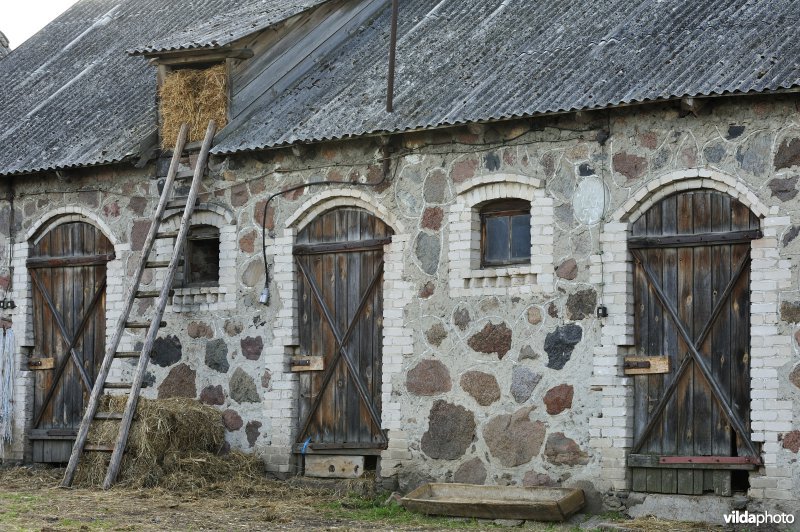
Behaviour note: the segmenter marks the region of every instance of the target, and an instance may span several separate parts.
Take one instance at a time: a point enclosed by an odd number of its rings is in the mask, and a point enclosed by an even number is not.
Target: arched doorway
[[[299,351],[292,368],[300,373],[299,430],[294,451],[305,453],[376,455],[386,446],[387,440],[381,428],[381,408],[384,246],[390,242],[392,231],[386,224],[365,210],[354,208],[338,208],[321,214],[298,233],[293,251],[297,267]]]
[[[67,462],[96,373],[105,352],[105,308],[106,264],[114,258],[113,244],[93,225],[78,221],[70,221],[51,228],[31,244],[27,266],[32,281],[34,353],[28,364],[33,374],[33,417],[28,436],[32,443],[32,459],[36,462]]]
[[[657,202],[634,222],[628,245],[635,262],[634,285],[636,357],[626,358],[626,372],[634,378],[634,442],[627,462],[632,469],[632,490],[645,492],[695,494],[714,492],[722,496],[747,488],[747,472],[760,463],[759,453],[750,436],[750,241],[761,237],[758,218],[742,203],[718,191],[695,190],[676,193]]]

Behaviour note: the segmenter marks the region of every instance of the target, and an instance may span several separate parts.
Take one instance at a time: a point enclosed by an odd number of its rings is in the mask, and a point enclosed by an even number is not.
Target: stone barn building
[[[0,316],[15,336],[12,436],[3,449],[6,461],[65,461],[88,393],[73,362],[58,379],[39,359],[63,359],[71,339],[90,379],[103,356],[157,203],[176,133],[167,130],[169,81],[217,67],[217,84],[187,84],[179,101],[202,107],[215,96],[221,115],[184,259],[148,369],[144,397],[188,396],[221,409],[230,446],[258,453],[275,474],[296,474],[333,457],[347,457],[376,473],[385,486],[407,490],[429,480],[525,486],[577,486],[603,495],[612,509],[631,499],[747,494],[756,507],[796,509],[800,490],[800,285],[796,260],[800,251],[800,73],[796,2],[614,0],[541,3],[492,0],[401,1],[393,70],[388,63],[393,11],[386,0],[81,1],[0,62],[5,83],[0,110]],[[123,359],[114,362],[112,377],[124,381],[133,366]],[[119,349],[135,349],[143,336],[128,332]],[[153,300],[136,303],[134,316],[146,320]],[[387,74],[394,72],[393,109],[387,111]],[[156,290],[160,273],[147,270],[142,282]],[[170,241],[158,243],[154,259],[169,258]],[[44,325],[58,314],[65,331]],[[167,211],[165,224],[177,224],[177,211]]]

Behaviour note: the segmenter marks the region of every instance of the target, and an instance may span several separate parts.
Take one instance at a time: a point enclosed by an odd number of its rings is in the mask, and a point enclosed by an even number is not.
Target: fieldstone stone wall
[[[385,251],[382,419],[390,444],[381,457],[380,476],[406,490],[427,479],[510,485],[592,485],[600,491],[629,488],[625,458],[632,441],[632,383],[622,375],[621,358],[634,351],[631,270],[626,243],[628,223],[661,195],[691,187],[719,188],[740,198],[762,219],[764,238],[753,243],[751,357],[753,438],[762,444],[766,466],[751,474],[751,496],[786,501],[800,490],[796,432],[800,429],[800,345],[795,337],[800,322],[799,239],[800,126],[797,96],[724,98],[711,102],[700,117],[683,113],[675,103],[399,135],[393,138],[391,179],[377,187],[310,187],[273,200],[265,212],[265,198],[275,190],[317,181],[379,182],[383,155],[378,140],[356,140],[212,159],[201,200],[228,218],[224,256],[231,261],[231,287],[216,310],[182,302],[167,310],[168,325],[160,332],[148,396],[189,395],[221,409],[230,446],[257,452],[275,472],[295,472],[291,448],[297,436],[297,376],[287,371],[297,340],[296,321],[299,309],[291,247],[298,229],[326,209],[347,205],[369,210],[396,230]],[[65,181],[46,174],[16,181],[14,207],[0,200],[0,220],[16,220],[0,226],[6,257],[10,234],[15,234],[14,271],[0,274],[22,305],[10,316],[21,331],[20,363],[31,349],[29,290],[24,264],[26,241],[43,221],[66,207],[97,214],[119,247],[120,281],[108,290],[117,298],[134,267],[157,195],[157,164],[139,170],[119,168],[73,171]],[[476,210],[483,201],[517,197],[532,203],[532,260],[517,268],[482,269],[475,266]],[[575,216],[572,199],[581,180],[601,178],[607,190],[605,217],[595,225],[583,225]],[[265,273],[261,257],[263,235],[271,274],[269,307],[257,304]],[[20,397],[27,397],[29,385],[22,370]],[[608,307],[608,318],[596,318],[597,305]]]

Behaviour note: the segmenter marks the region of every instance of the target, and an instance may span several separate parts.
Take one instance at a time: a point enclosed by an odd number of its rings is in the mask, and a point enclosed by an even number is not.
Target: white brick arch
[[[716,190],[727,194],[749,208],[756,216],[763,218],[768,215],[769,209],[749,188],[745,183],[733,177],[714,170],[706,169],[689,169],[672,172],[646,183],[631,196],[631,198],[618,208],[610,217],[611,222],[621,222],[634,221],[656,203],[667,196],[684,190],[705,189]]]
[[[35,240],[31,243],[35,244],[44,234],[46,234],[54,228],[65,223],[76,222],[83,222],[94,226],[103,233],[116,248],[121,243],[109,226],[93,210],[78,206],[69,206],[55,209],[45,214],[27,230],[24,236],[24,241]]]
[[[751,242],[751,318],[750,322],[751,404],[751,436],[754,442],[763,442],[764,468],[750,475],[751,497],[763,496],[764,489],[786,474],[777,467],[776,454],[782,421],[792,417],[792,411],[787,402],[778,401],[775,368],[787,363],[792,355],[790,338],[778,333],[778,303],[780,290],[791,285],[791,261],[779,259],[778,233],[791,222],[788,216],[778,216],[778,207],[769,208],[742,182],[735,178],[710,169],[687,169],[670,173],[647,182],[610,216],[600,232],[601,254],[591,257],[591,277],[602,287],[601,302],[607,307],[608,317],[602,320],[601,341],[594,351],[592,389],[599,391],[602,414],[590,421],[591,444],[602,457],[603,475],[614,489],[628,489],[627,453],[633,442],[633,380],[623,374],[624,356],[635,354],[633,277],[634,265],[628,246],[632,223],[657,202],[672,194],[690,190],[707,189],[723,192],[747,206],[760,220],[763,236]],[[777,422],[763,421],[777,418]]]
[[[375,197],[364,190],[345,189],[343,190],[329,190],[315,195],[306,201],[291,215],[285,220],[285,226],[300,231],[314,219],[321,214],[336,207],[357,207],[369,212],[389,225],[397,235],[405,232],[405,228],[402,222],[390,211],[379,202]]]

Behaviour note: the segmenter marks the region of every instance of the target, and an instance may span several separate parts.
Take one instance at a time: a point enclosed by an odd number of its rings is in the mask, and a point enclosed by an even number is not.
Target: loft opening
[[[191,227],[186,243],[184,258],[184,272],[183,287],[214,287],[219,286],[220,273],[220,233],[219,228],[209,225],[200,225]]]

